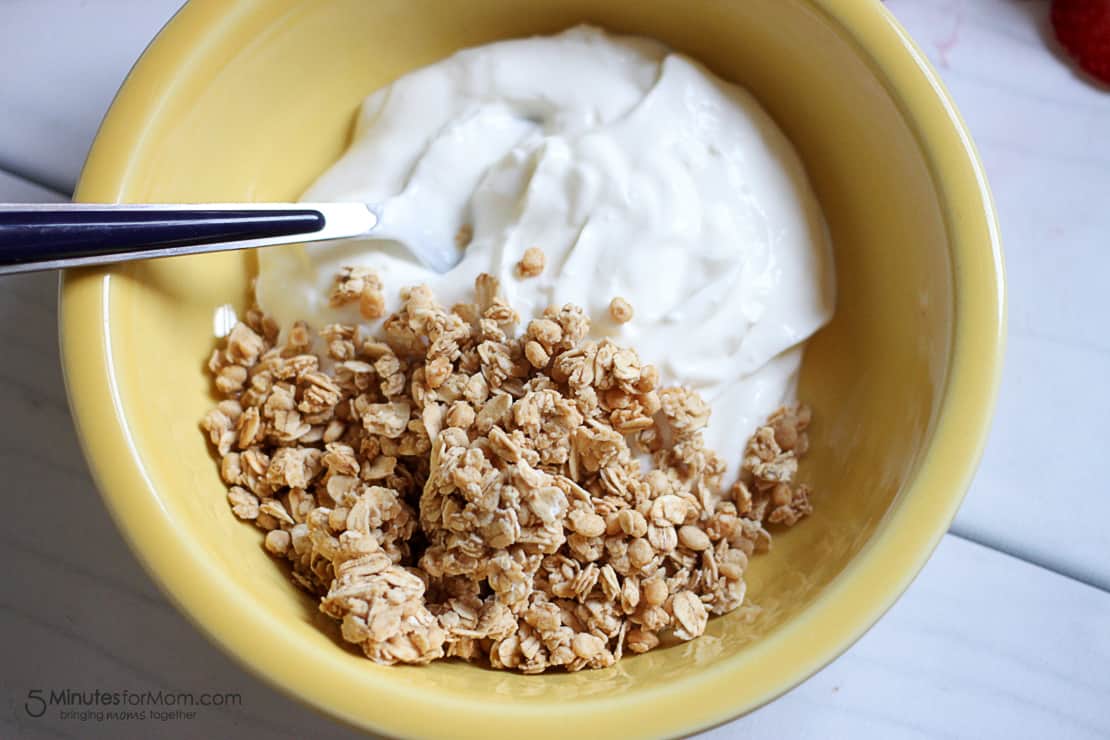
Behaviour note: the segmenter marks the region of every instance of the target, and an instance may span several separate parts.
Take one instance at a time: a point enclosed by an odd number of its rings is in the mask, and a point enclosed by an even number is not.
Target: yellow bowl
[[[212,402],[202,364],[213,345],[213,315],[222,304],[244,307],[254,258],[244,253],[174,259],[66,274],[62,292],[62,344],[71,403],[90,464],[116,520],[155,578],[197,624],[252,671],[331,715],[363,728],[399,735],[449,735],[457,738],[655,736],[689,733],[746,712],[791,688],[845,650],[888,608],[921,568],[955,513],[980,455],[998,382],[1004,329],[1002,257],[989,191],[971,142],[950,100],[919,50],[879,3],[862,0],[551,0],[523,5],[512,0],[207,0],[186,6],[149,47],[121,90],[96,139],[76,195],[89,201],[292,200],[342,152],[361,98],[407,70],[435,61],[459,48],[514,36],[557,31],[581,21],[661,39],[753,91],[797,145],[822,203],[835,241],[839,299],[835,321],[813,341],[805,361],[801,393],[817,410],[813,450],[801,473],[818,490],[814,517],[777,539],[773,553],[753,560],[749,593],[766,611],[752,627],[730,616],[713,620],[704,638],[626,660],[606,671],[524,677],[447,661],[425,668],[378,666],[337,645],[334,630],[259,547],[259,533],[233,519],[197,421]]]

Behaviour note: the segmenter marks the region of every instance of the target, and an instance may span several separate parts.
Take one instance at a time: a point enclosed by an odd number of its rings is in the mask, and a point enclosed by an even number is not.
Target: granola
[[[523,254],[522,258],[517,265],[517,275],[523,278],[535,277],[539,275],[543,272],[546,261],[545,253],[538,247],[533,246],[526,249]]]
[[[612,320],[621,324],[629,322],[633,317],[633,306],[624,298],[619,296],[612,299],[609,306],[609,313]]]
[[[200,423],[220,459],[219,469],[233,514],[263,529],[266,552],[289,562],[294,582],[320,601],[320,610],[339,622],[341,635],[378,663],[423,663],[450,656],[525,673],[610,666],[626,652],[643,653],[669,641],[694,639],[705,631],[709,617],[738,609],[745,601],[745,571],[752,555],[771,548],[770,524],[792,526],[812,511],[808,486],[794,484],[798,460],[808,449],[809,408],[799,404],[779,409],[751,436],[737,480],[726,486],[724,463],[702,440],[711,409],[697,393],[682,387],[660,387],[657,369],[609,339],[589,340],[590,319],[577,306],[550,307],[521,329],[519,315],[500,297],[498,281],[485,273],[476,280],[474,302],[445,309],[423,285],[402,291],[402,307],[381,323],[381,337],[367,336],[358,326],[326,325],[315,336],[300,322],[284,333],[256,309],[248,312],[207,364],[221,401]],[[330,299],[335,305],[357,301],[363,318],[384,317],[382,281],[371,271],[349,268],[337,277]],[[615,298],[609,311],[616,322],[631,318],[631,305]],[[521,261],[521,275],[542,271],[542,252]]]

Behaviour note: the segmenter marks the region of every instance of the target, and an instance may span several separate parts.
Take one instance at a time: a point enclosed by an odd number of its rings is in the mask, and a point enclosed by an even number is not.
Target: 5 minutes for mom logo
[[[139,720],[166,721],[195,719],[200,708],[242,706],[242,695],[236,692],[181,692],[86,689],[39,689],[29,689],[24,702],[25,713],[32,718],[41,718],[53,709],[57,711],[59,719],[84,722],[93,721],[97,722]]]

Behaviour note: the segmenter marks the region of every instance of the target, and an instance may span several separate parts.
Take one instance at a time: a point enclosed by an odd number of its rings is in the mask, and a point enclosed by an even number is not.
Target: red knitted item
[[[1051,20],[1058,40],[1083,70],[1105,84],[1110,85],[1110,0],[1053,0],[1051,12]]]

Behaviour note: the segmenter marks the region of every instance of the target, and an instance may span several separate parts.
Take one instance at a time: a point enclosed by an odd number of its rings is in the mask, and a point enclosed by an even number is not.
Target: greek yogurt
[[[393,231],[449,239],[462,230],[473,230],[458,267],[441,276],[420,265],[397,241],[366,239],[259,251],[258,303],[284,326],[303,318],[316,328],[335,322],[360,323],[356,307],[331,308],[326,299],[334,276],[345,266],[369,267],[380,273],[392,311],[400,288],[424,282],[447,305],[472,298],[473,280],[482,271],[500,277],[504,297],[527,320],[551,304],[578,303],[592,316],[594,333],[636,348],[644,362],[656,364],[664,383],[688,385],[701,393],[713,409],[705,440],[737,471],[747,436],[775,408],[792,397],[805,341],[832,317],[834,298],[831,246],[822,213],[797,154],[780,129],[748,92],[715,76],[698,63],[647,39],[611,35],[593,27],[578,27],[553,36],[511,40],[469,49],[402,77],[364,100],[349,150],[304,193],[303,200],[387,202]],[[514,269],[527,247],[543,249],[547,266],[539,277],[519,278]],[[635,308],[632,320],[620,325],[609,319],[608,303],[620,295]]]

